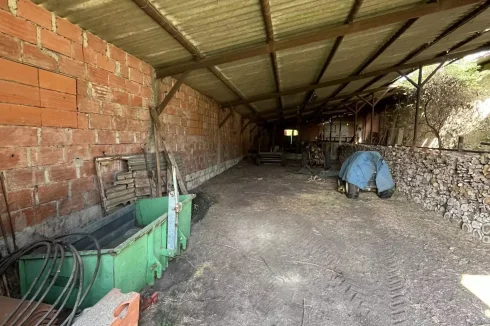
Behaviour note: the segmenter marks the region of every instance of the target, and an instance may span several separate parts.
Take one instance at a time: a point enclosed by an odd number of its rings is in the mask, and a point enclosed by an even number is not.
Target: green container
[[[168,197],[142,199],[85,227],[81,232],[90,233],[98,239],[102,248],[100,269],[91,290],[82,305],[83,308],[92,306],[113,288],[120,288],[124,294],[131,291],[138,292],[147,285],[153,285],[155,278],[160,278],[168,265],[168,260],[174,256],[180,254],[180,250],[186,249],[187,241],[190,235],[192,200],[196,195],[180,195],[179,200],[182,206],[178,219],[178,245],[175,254],[167,250],[167,223]],[[20,286],[22,295],[27,291],[39,272],[44,261],[44,255],[35,253],[21,257],[19,263]],[[84,266],[84,289],[88,285],[93,275],[97,259],[97,252],[93,243],[87,237],[80,239],[76,239],[72,244],[79,250]],[[73,266],[73,256],[67,254],[59,276],[51,290],[43,301],[51,304],[56,301],[68,280]],[[72,307],[77,291],[74,290],[66,307]]]

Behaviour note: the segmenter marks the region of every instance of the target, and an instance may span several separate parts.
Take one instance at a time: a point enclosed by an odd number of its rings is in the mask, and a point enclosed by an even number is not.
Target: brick
[[[43,68],[50,70],[56,70],[58,64],[56,59],[52,56],[44,52],[36,46],[30,44],[24,43],[23,50],[23,54],[24,54],[23,58],[24,62]]]
[[[115,116],[112,121],[113,125],[113,129],[116,130],[120,131],[127,130],[128,123],[128,119],[125,117],[123,117]]]
[[[110,57],[115,60],[123,64],[126,64],[126,52],[111,44],[109,44],[109,47]]]
[[[32,23],[23,19],[15,17],[8,12],[4,11],[0,11],[0,32],[4,33],[11,36],[16,37],[27,42],[33,43],[35,44],[37,40],[37,30],[36,26]]]
[[[12,191],[8,191],[7,195],[9,207],[11,212],[31,207],[34,205],[33,196],[33,189],[23,189],[25,190]],[[6,213],[5,202],[0,202],[0,213]],[[4,200],[3,198],[0,199]]]
[[[74,180],[71,181],[71,194],[73,195],[82,193],[90,191],[95,189],[96,188],[95,183],[95,177],[93,176],[89,176],[91,177],[87,177]]]
[[[133,94],[139,95],[140,93],[140,85],[137,83],[133,82],[129,80],[126,80],[125,82],[127,91]]]
[[[142,61],[133,56],[128,54],[127,57],[127,63],[129,67],[134,68],[140,71],[142,70]]]
[[[84,46],[83,51],[84,62],[89,64],[93,66],[96,66],[97,64],[97,52],[92,49],[92,48],[85,47]]]
[[[78,128],[81,129],[88,129],[89,126],[88,121],[88,115],[83,113],[79,113],[77,114],[78,122]]]
[[[110,87],[105,85],[93,84],[92,85],[92,95],[94,99],[101,101],[105,101],[109,102],[112,101],[112,91]]]
[[[111,129],[111,118],[112,117],[103,115],[95,114],[91,114],[89,120],[89,127],[92,129]]]
[[[19,105],[0,103],[0,124],[9,125],[16,125],[37,126],[41,126],[41,108]]]
[[[108,103],[104,102],[102,105],[102,109],[101,113],[104,115],[119,116],[122,114],[121,108],[118,104]]]
[[[80,177],[83,178],[91,176],[93,176],[96,174],[94,161],[92,160],[88,161],[84,161],[83,164],[80,168]],[[91,157],[93,157],[92,154],[93,153],[90,153]],[[93,146],[91,146],[90,149],[91,150]]]
[[[77,111],[76,95],[69,94],[65,93],[62,93],[45,89],[40,89],[41,107],[50,108],[67,111]]]
[[[41,223],[49,218],[55,217],[57,214],[57,207],[56,203],[48,203],[38,206],[29,208],[16,212],[15,216],[15,220],[18,221],[20,220],[22,225],[22,229],[29,226],[33,226]],[[18,226],[15,227],[18,228]]]
[[[97,133],[97,144],[116,144],[116,132],[114,131],[102,130],[98,130]]]
[[[39,84],[41,88],[57,91],[58,92],[71,94],[76,95],[76,80],[72,78],[68,77],[55,73],[43,70],[39,70]]]
[[[83,62],[85,61],[84,56],[83,48],[82,44],[76,43],[74,41],[71,45],[71,58],[78,61]]]
[[[90,158],[89,153],[89,145],[74,145],[72,146],[66,146],[65,149],[65,158],[66,162],[71,163],[72,163],[77,159],[81,160],[85,160]]]
[[[143,74],[147,75],[148,76],[152,76],[153,74],[153,68],[149,65],[143,62],[142,65],[142,70]]]
[[[141,90],[141,94],[144,98],[148,98],[148,99],[152,97],[152,91],[150,87],[142,87]]]
[[[8,0],[0,0],[0,9],[4,10],[9,11]]]
[[[139,71],[133,68],[130,68],[129,73],[130,80],[140,84],[143,84],[143,74]]]
[[[86,32],[87,40],[87,46],[98,52],[104,54],[106,53],[106,42],[101,39],[98,37],[88,32]]]
[[[125,65],[122,65],[121,63],[120,69],[120,73],[121,77],[128,78],[129,78],[129,67]]]
[[[91,94],[90,90],[91,88],[88,82],[81,80],[77,80],[77,95],[86,96],[90,96]]]
[[[39,147],[30,151],[31,159],[33,166],[45,166],[50,165],[59,164],[64,162],[63,148],[59,147]]]
[[[74,60],[64,56],[60,56],[59,65],[60,72],[61,72],[68,75],[82,79],[86,78],[85,77],[85,65],[80,61]]]
[[[94,113],[99,113],[100,107],[100,102],[86,98],[79,98],[78,101],[78,108],[79,112]]]
[[[41,146],[66,146],[72,143],[71,137],[72,133],[72,129],[60,128],[43,127],[41,130]]]
[[[52,166],[49,171],[48,176],[49,174],[49,181],[52,182],[56,182],[74,179],[76,179],[77,175],[76,174],[76,168],[72,165],[62,165],[58,166]]]
[[[40,97],[38,88],[13,82],[5,81],[0,81],[0,102],[3,102],[15,104],[21,104],[33,106],[40,106]]]
[[[142,97],[134,95],[133,94],[130,98],[130,105],[133,106],[139,107],[143,106],[143,101]]]
[[[108,58],[105,54],[98,54],[97,59],[97,66],[100,68],[110,72],[113,73],[115,72],[115,63],[112,59]]]
[[[132,131],[140,131],[142,130],[142,126],[141,121],[133,119],[128,119],[127,124],[127,130]]]
[[[0,79],[5,80],[17,82],[23,84],[34,86],[39,86],[38,69],[12,61],[0,58]]]
[[[94,190],[90,192],[84,194],[84,199],[85,207],[90,207],[95,205],[99,205],[100,201],[100,195],[98,190]]]
[[[106,155],[110,155],[114,154],[113,149],[114,151],[114,145],[93,145],[95,146],[91,146],[90,149],[92,157],[101,157]]]
[[[143,85],[146,87],[150,87],[152,82],[152,77],[147,75],[143,75]]]
[[[115,103],[117,103],[123,105],[129,105],[129,94],[127,94],[127,93],[114,90],[112,93],[113,93],[112,101]]]
[[[7,35],[0,33],[0,56],[16,60],[20,60],[21,54],[21,49],[20,42],[17,40]]]
[[[43,8],[35,4],[28,0],[19,0],[17,4],[17,12],[18,16],[22,17],[35,23],[45,28],[51,29],[52,25],[52,16],[50,12]]]
[[[136,119],[138,118],[138,111],[134,108],[127,107],[123,107],[122,110],[122,116],[127,118]]]
[[[76,25],[63,18],[57,17],[56,19],[57,29],[57,33],[73,41],[81,44],[83,39],[82,38],[82,29]]]
[[[77,112],[71,111],[60,110],[47,108],[43,108],[41,112],[42,126],[61,127],[77,128]]]
[[[118,135],[119,143],[122,144],[131,144],[135,142],[134,136],[134,132],[126,131],[118,131]]]
[[[41,43],[43,47],[62,54],[69,56],[71,55],[71,41],[55,33],[45,29],[41,29]]]
[[[53,183],[38,187],[38,194],[40,204],[57,200],[68,197],[69,189],[69,182],[61,182],[59,183]]]
[[[28,165],[27,154],[27,150],[23,148],[0,148],[0,165],[4,171],[9,169],[27,167]]]
[[[125,79],[117,76],[113,74],[110,74],[109,77],[109,86],[115,88],[121,89],[122,90],[126,90]]]
[[[84,206],[84,199],[83,194],[79,194],[68,198],[62,199],[59,203],[59,215],[61,216],[65,216],[78,211],[82,210]]]
[[[108,79],[109,73],[106,71],[102,69],[90,66],[88,66],[87,70],[88,76],[88,80],[102,85],[108,85]]]
[[[31,146],[38,146],[37,128],[20,126],[0,126],[0,147],[4,147],[17,146],[15,147],[24,146],[26,147]]]
[[[9,190],[15,190],[31,188],[36,185],[45,183],[44,170],[38,170],[37,168],[33,168],[29,167],[30,168],[22,168],[9,171],[6,174],[6,179]]]
[[[72,136],[72,140],[74,145],[81,145],[86,144],[90,145],[91,144],[95,144],[95,131],[93,130],[86,130],[76,129],[78,130],[73,130]]]

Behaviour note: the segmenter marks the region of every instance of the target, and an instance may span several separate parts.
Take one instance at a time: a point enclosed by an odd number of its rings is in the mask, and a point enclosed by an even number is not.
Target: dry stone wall
[[[343,145],[339,150],[341,163],[354,152],[362,150],[374,150],[381,153],[389,165],[396,183],[397,190],[405,194],[410,200],[422,205],[427,209],[441,212],[445,219],[451,221],[459,223],[464,231],[470,233],[483,242],[490,244],[490,153],[475,153],[444,151],[433,149],[412,149],[408,147],[395,147],[360,145]]]

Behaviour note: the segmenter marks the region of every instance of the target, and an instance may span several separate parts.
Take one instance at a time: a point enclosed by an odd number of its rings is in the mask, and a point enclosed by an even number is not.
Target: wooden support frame
[[[419,4],[406,9],[400,10],[386,14],[378,15],[338,26],[321,29],[316,31],[299,35],[283,40],[233,51],[228,52],[205,58],[197,62],[193,61],[180,63],[159,69],[157,73],[158,78],[175,75],[187,70],[195,70],[209,67],[253,57],[291,48],[305,45],[321,41],[368,30],[401,22],[420,17],[473,4],[481,3],[481,0],[440,0],[436,2]]]
[[[246,100],[232,101],[222,107],[226,108],[233,107],[254,102],[275,98],[282,96],[295,94],[315,89],[322,88],[359,80],[366,79],[386,74],[400,70],[408,70],[423,65],[429,65],[458,58],[461,58],[471,54],[486,50],[490,50],[490,46],[483,46],[476,49],[459,52],[460,53],[449,54],[443,57],[437,57],[433,58],[391,67],[381,69],[357,75],[350,76],[337,79],[331,80],[314,85],[311,85],[288,89],[283,91],[263,94],[250,97]]]
[[[218,127],[219,127],[220,130],[223,126],[232,115],[234,113],[234,109],[230,109],[228,113],[223,120],[219,123]]]
[[[251,122],[251,119],[248,119],[248,122],[244,124],[242,128],[241,129],[241,133],[245,132],[244,131]]]
[[[179,89],[182,84],[187,76],[189,75],[190,71],[186,71],[181,75],[177,81],[172,87],[156,110],[157,114],[160,115]]]
[[[181,173],[176,162],[174,155],[169,150],[169,148],[163,138],[161,124],[159,120],[159,116],[154,108],[150,108],[150,115],[155,127],[157,131],[155,135],[155,141],[157,137],[159,137],[161,148],[168,163],[167,166],[171,166],[176,172],[177,179],[181,194],[188,194],[188,193],[184,178]],[[167,188],[169,183],[169,180],[167,180]]]

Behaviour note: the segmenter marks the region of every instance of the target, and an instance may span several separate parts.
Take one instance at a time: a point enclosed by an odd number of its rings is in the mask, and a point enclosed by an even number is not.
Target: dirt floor
[[[374,193],[361,193],[358,200],[351,200],[336,191],[336,180],[308,181],[308,176],[291,173],[299,169],[292,166],[255,166],[242,162],[236,166],[204,184],[197,190],[209,195],[213,203],[204,219],[194,224],[188,249],[183,256],[172,262],[162,278],[149,291],[158,291],[160,301],[143,313],[140,325],[164,326],[185,325],[241,326],[250,325],[284,326],[289,325],[374,325],[490,325],[488,307],[460,284],[463,274],[490,275],[489,247],[477,242],[443,219],[437,212],[426,212],[397,193],[391,200],[380,200]]]

